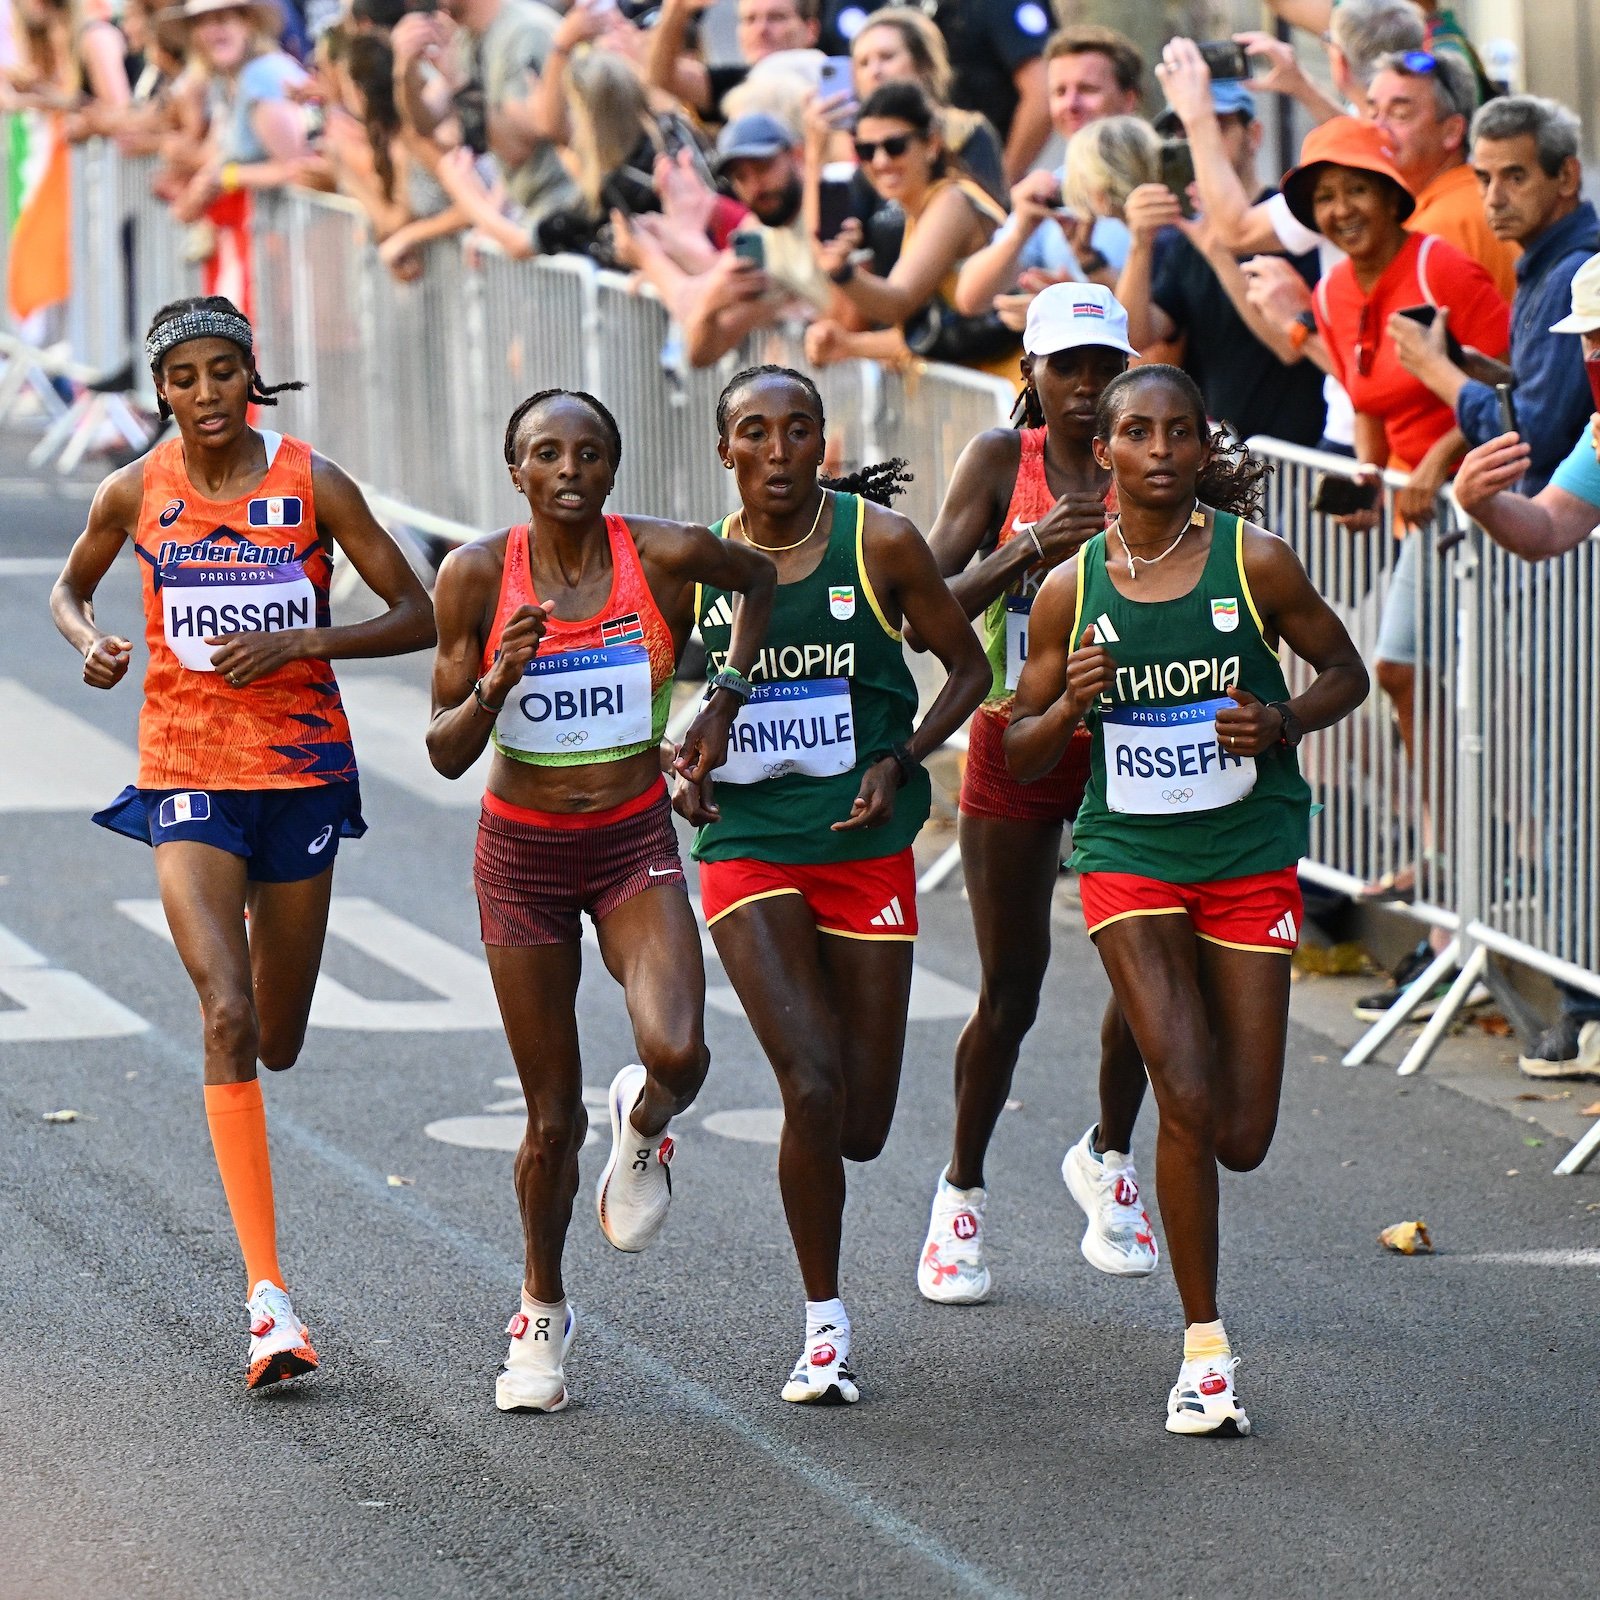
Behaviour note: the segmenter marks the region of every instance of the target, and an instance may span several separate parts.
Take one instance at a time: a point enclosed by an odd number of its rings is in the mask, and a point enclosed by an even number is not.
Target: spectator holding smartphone
[[[1578,268],[1600,249],[1600,216],[1582,196],[1578,117],[1554,101],[1529,95],[1492,100],[1477,113],[1472,125],[1472,163],[1488,224],[1498,237],[1522,247],[1512,317],[1509,371],[1476,361],[1464,369],[1450,360],[1446,345],[1446,312],[1427,330],[1409,321],[1392,325],[1401,363],[1456,413],[1457,425],[1471,446],[1483,445],[1503,432],[1494,383],[1514,382],[1518,431],[1530,446],[1529,469],[1519,492],[1532,497],[1545,487],[1589,413],[1590,399],[1579,341],[1552,329],[1567,313]]]

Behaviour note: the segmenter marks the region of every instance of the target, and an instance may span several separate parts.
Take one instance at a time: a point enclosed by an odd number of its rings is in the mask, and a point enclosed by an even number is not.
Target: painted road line
[[[375,1000],[362,996],[324,972],[318,976],[309,1019],[311,1027],[379,1032],[445,1032],[501,1029],[501,1021],[486,963],[368,899],[335,896],[331,902],[328,932],[403,975],[438,998],[406,1000]],[[115,909],[141,927],[169,941],[171,937],[159,899],[117,900]]]
[[[363,774],[374,773],[421,799],[448,808],[477,811],[481,803],[488,752],[458,779],[449,780],[432,768],[424,740],[431,716],[431,702],[427,690],[398,678],[379,674],[351,673],[340,679],[341,694],[351,723],[358,764]]]
[[[0,991],[12,1005],[0,1009],[0,1043],[80,1040],[123,1037],[147,1031],[150,1024],[74,972],[51,967],[46,957],[5,928],[0,926]]]
[[[11,678],[0,678],[0,749],[6,753],[0,763],[0,811],[61,811],[89,813],[106,805],[137,775],[137,758],[133,749]]]
[[[56,557],[16,557],[0,558],[0,577],[57,578],[60,574],[64,564],[64,556]],[[0,495],[4,495],[3,480],[0,480]]]
[[[1530,1250],[1517,1252],[1490,1252],[1440,1257],[1445,1262],[1549,1268],[1577,1268],[1600,1269],[1600,1248]]]

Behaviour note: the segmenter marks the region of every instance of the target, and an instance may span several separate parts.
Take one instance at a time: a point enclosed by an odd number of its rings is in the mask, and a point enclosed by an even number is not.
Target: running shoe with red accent
[[[827,1405],[854,1404],[859,1398],[859,1391],[849,1358],[849,1329],[825,1325],[808,1337],[804,1348],[781,1392],[781,1399],[792,1403]]]
[[[1154,1271],[1160,1257],[1150,1220],[1142,1202],[1137,1174],[1130,1157],[1108,1151],[1103,1161],[1092,1152],[1092,1141],[1097,1130],[1092,1126],[1062,1159],[1062,1176],[1072,1196],[1089,1220],[1079,1248],[1087,1261],[1099,1270],[1112,1275],[1145,1276]]]
[[[318,1358],[310,1342],[308,1330],[300,1321],[285,1290],[268,1279],[256,1283],[247,1305],[251,1318],[246,1387],[256,1390],[318,1369]]]
[[[603,1233],[615,1248],[629,1253],[644,1250],[662,1229],[671,1200],[670,1165],[675,1143],[666,1131],[652,1139],[637,1133],[630,1116],[647,1080],[646,1068],[635,1063],[622,1069],[614,1079],[607,1096],[613,1148],[596,1185],[597,1212]]]
[[[942,1173],[932,1205],[929,1227],[917,1269],[917,1285],[924,1299],[945,1304],[977,1304],[988,1298],[992,1278],[983,1258],[983,1222],[987,1196],[985,1188],[956,1189]]]
[[[1238,1357],[1231,1355],[1223,1357],[1202,1357],[1183,1362],[1177,1382],[1169,1393],[1165,1430],[1177,1434],[1196,1436],[1247,1436],[1251,1431],[1251,1424],[1235,1392],[1234,1380]]]
[[[498,1410],[557,1412],[567,1407],[569,1396],[564,1377],[564,1361],[577,1327],[574,1307],[566,1306],[560,1338],[553,1337],[554,1315],[523,1309],[514,1315],[506,1329],[511,1339],[506,1360],[497,1375],[495,1397]]]

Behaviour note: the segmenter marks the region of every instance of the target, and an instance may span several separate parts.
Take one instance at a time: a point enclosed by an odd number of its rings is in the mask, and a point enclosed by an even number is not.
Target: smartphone
[[[1437,317],[1437,308],[1430,304],[1402,309],[1397,313],[1425,327],[1431,327]],[[1465,363],[1466,359],[1464,350],[1453,334],[1447,331],[1447,354],[1451,362],[1461,368]]]
[[[1502,433],[1515,433],[1519,432],[1511,384],[1495,384],[1495,392],[1499,413],[1500,424]]]
[[[1182,215],[1187,218],[1194,217],[1194,210],[1190,202],[1188,191],[1195,180],[1195,169],[1189,144],[1186,139],[1168,139],[1162,141],[1160,152],[1160,181],[1179,201]]]
[[[819,97],[824,99],[843,94],[850,100],[854,100],[853,62],[849,56],[827,56],[821,61],[818,88]]]
[[[752,230],[744,230],[733,233],[731,240],[732,249],[739,259],[750,262],[759,270],[766,270],[764,239],[762,233]]]
[[[1198,45],[1199,53],[1206,64],[1213,80],[1242,80],[1250,77],[1250,63],[1244,47],[1230,40],[1205,41]]]
[[[1324,473],[1317,478],[1311,505],[1313,510],[1326,516],[1339,517],[1374,509],[1378,504],[1381,486],[1376,482],[1351,479]]]
[[[838,235],[846,220],[853,214],[852,209],[855,193],[850,179],[829,177],[826,168],[819,184],[819,213],[818,236],[825,243]]]

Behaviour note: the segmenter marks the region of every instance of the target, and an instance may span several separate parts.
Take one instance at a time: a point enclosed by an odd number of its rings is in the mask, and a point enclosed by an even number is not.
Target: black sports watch
[[[1297,747],[1303,738],[1304,732],[1303,726],[1287,702],[1274,702],[1269,705],[1269,709],[1276,711],[1280,716],[1281,732],[1277,743],[1281,746],[1290,749]]]

